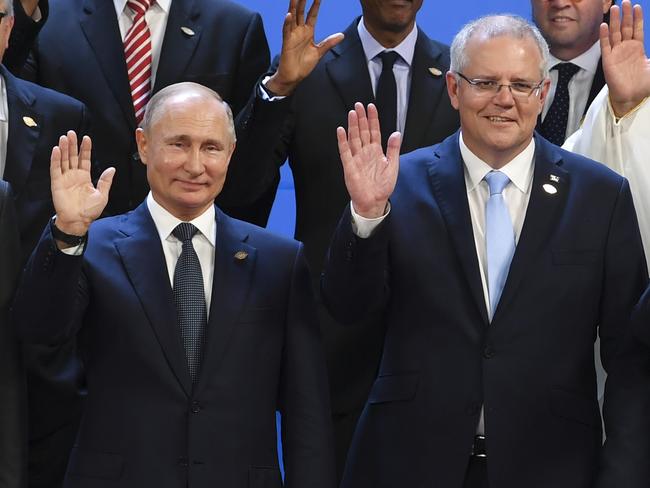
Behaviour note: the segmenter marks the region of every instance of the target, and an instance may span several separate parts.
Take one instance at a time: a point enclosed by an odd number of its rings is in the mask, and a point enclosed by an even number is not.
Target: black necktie
[[[382,146],[385,150],[388,138],[396,129],[397,125],[397,89],[395,77],[393,71],[393,65],[400,56],[396,51],[384,51],[378,55],[382,61],[382,71],[378,80],[376,91],[376,104],[378,109],[380,121],[382,137]]]
[[[173,292],[181,335],[186,354],[190,374],[193,384],[197,380],[200,370],[207,319],[207,315],[203,279],[199,260],[192,243],[192,238],[198,229],[190,223],[181,223],[171,233],[182,242],[182,250],[175,268],[173,283]]]
[[[561,145],[565,142],[570,102],[568,87],[569,81],[581,68],[571,63],[562,63],[555,65],[552,69],[558,70],[558,80],[553,101],[544,119],[539,132],[547,139],[557,145]]]

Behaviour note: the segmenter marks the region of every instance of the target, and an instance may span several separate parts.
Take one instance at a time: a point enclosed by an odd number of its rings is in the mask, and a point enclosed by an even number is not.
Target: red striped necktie
[[[137,125],[141,123],[145,109],[150,97],[151,89],[151,74],[152,55],[151,34],[145,19],[145,13],[152,4],[152,0],[128,0],[127,5],[135,14],[132,25],[127,32],[124,42],[124,49],[128,75]]]

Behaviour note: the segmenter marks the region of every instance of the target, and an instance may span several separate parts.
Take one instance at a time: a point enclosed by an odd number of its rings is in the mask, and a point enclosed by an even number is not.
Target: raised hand
[[[368,104],[367,116],[362,103],[355,103],[355,110],[348,112],[348,133],[341,127],[337,127],[337,135],[339,151],[343,166],[345,183],[353,205],[356,212],[364,218],[377,218],[384,214],[388,200],[395,187],[399,166],[399,157],[401,142],[401,136],[400,132],[394,132],[388,139],[386,156],[382,150],[380,125],[377,109],[374,104]]]
[[[290,0],[289,8],[283,26],[283,39],[279,65],[276,72],[268,81],[266,85],[273,93],[283,96],[290,95],[299,83],[312,72],[318,62],[326,52],[344,39],[342,33],[336,33],[329,36],[321,42],[316,44],[314,40],[315,27],[321,0],[314,0],[305,19],[304,15],[307,0]]]
[[[102,174],[95,189],[91,180],[91,138],[84,136],[79,150],[75,131],[68,131],[67,135],[60,136],[59,144],[52,149],[50,166],[51,188],[53,202],[56,213],[56,226],[65,233],[78,236],[85,235],[91,223],[100,216],[108,201],[108,196],[115,170],[114,168],[107,168]]]
[[[616,115],[620,118],[636,106],[645,98],[650,96],[650,62],[646,56],[644,47],[643,20],[642,8],[638,4],[633,7],[630,0],[623,0],[621,6],[612,6],[610,13],[610,25],[601,24],[600,31],[600,42],[602,54],[602,63],[611,103]]]

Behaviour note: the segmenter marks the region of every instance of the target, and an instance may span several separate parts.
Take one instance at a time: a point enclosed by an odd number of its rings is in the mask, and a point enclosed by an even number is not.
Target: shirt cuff
[[[270,102],[282,100],[287,96],[271,96],[266,88],[266,84],[271,76],[267,74],[263,79],[259,86],[259,93],[261,97],[264,101],[272,101]]]
[[[80,244],[80,245],[68,248],[62,249],[60,249],[61,252],[67,255],[74,256],[78,256],[82,255],[85,248],[85,243]]]
[[[351,201],[350,205],[352,220],[352,226],[353,232],[357,237],[364,238],[370,237],[374,231],[384,220],[390,212],[391,208],[390,202],[388,202],[384,215],[377,218],[368,219],[357,214]]]

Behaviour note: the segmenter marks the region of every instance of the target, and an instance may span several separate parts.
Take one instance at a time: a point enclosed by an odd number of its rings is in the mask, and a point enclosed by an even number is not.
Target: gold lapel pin
[[[181,29],[182,32],[188,36],[191,37],[195,35],[195,33],[191,28],[184,26],[182,26]]]
[[[442,75],[442,71],[439,69],[435,67],[431,67],[428,69],[431,74],[436,77],[440,77]]]
[[[556,183],[560,181],[560,178],[557,176],[553,174],[552,173],[549,177],[552,182],[556,182]]]
[[[243,261],[243,260],[247,259],[248,255],[249,254],[245,251],[238,251],[234,254],[234,258],[239,261]]]
[[[36,127],[37,125],[37,124],[33,118],[28,116],[24,116],[22,119],[25,125],[29,127]]]
[[[557,193],[557,191],[558,191],[556,187],[550,184],[544,184],[543,187],[544,191],[545,191],[549,194],[553,195]]]

